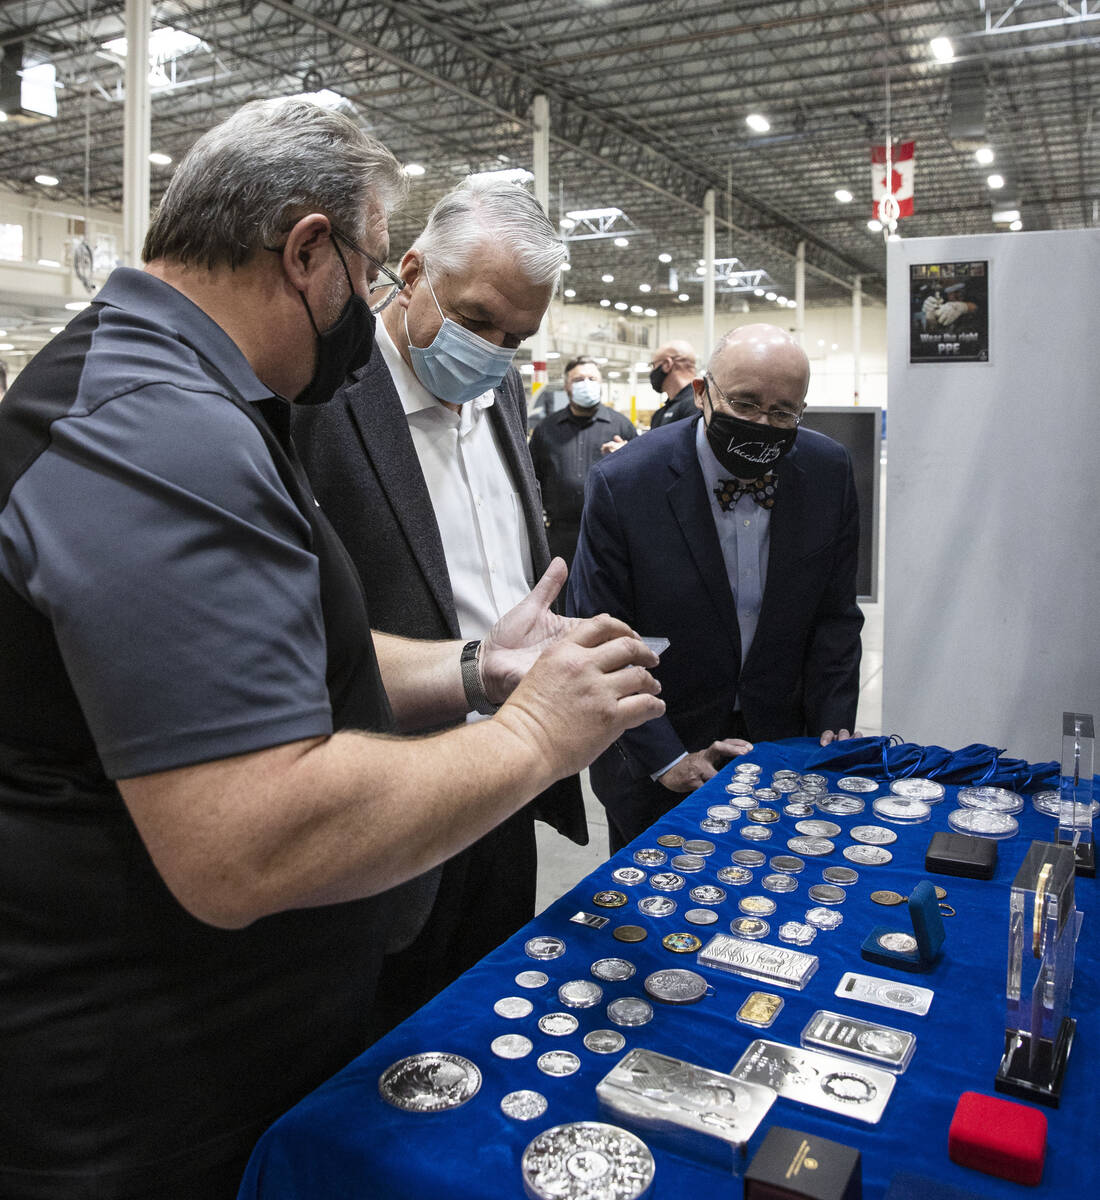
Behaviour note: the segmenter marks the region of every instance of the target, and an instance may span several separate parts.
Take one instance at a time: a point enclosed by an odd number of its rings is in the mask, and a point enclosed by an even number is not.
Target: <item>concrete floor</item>
[[[586,770],[581,776],[590,837],[588,846],[578,847],[545,824],[537,821],[536,826],[539,863],[535,911],[541,912],[608,858],[608,838],[605,811],[591,791]],[[877,735],[882,733],[883,610],[883,547],[885,519],[884,508],[880,510],[878,603],[862,603],[865,622],[862,633],[861,687],[857,719],[859,732],[865,735]],[[881,496],[885,498],[885,461],[881,478]]]

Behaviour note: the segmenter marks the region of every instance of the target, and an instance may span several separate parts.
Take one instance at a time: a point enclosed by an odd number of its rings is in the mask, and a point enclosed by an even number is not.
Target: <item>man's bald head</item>
[[[708,363],[708,373],[725,392],[738,387],[750,374],[754,380],[765,380],[770,390],[775,389],[784,395],[788,404],[794,402],[800,407],[805,398],[809,382],[809,361],[805,353],[792,336],[781,328],[765,324],[752,324],[732,330],[721,338]]]
[[[697,357],[694,346],[684,340],[674,340],[663,345],[655,352],[651,361],[651,367],[663,373],[663,378],[660,388],[654,388],[670,398],[674,397],[695,378]]]

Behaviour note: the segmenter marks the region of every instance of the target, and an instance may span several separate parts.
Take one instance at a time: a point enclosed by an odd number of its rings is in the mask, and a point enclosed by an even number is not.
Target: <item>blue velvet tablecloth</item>
[[[1017,837],[998,843],[999,861],[992,882],[926,874],[922,859],[934,831],[946,830],[957,787],[951,785],[926,824],[898,828],[891,864],[863,868],[841,907],[842,927],[820,933],[808,949],[821,963],[803,992],[775,989],[786,1002],[773,1027],[762,1032],[737,1022],[734,1015],[748,992],[764,985],[697,967],[693,957],[664,950],[663,934],[687,929],[703,938],[728,929],[740,897],[763,889],[727,886],[717,925],[695,927],[682,920],[691,887],[710,882],[739,847],[783,854],[797,818],[782,815],[765,843],[698,830],[708,806],[725,802],[730,766],[427,1005],[281,1118],[260,1140],[242,1184],[240,1200],[511,1199],[523,1195],[519,1157],[537,1132],[567,1121],[608,1119],[596,1103],[595,1086],[621,1056],[586,1051],[581,1037],[594,1028],[617,1028],[606,1019],[606,1003],[622,995],[644,995],[642,980],[659,966],[698,969],[713,985],[715,994],[688,1008],[656,1005],[652,1023],[624,1030],[628,1048],[645,1047],[719,1071],[729,1071],[755,1036],[794,1045],[812,1012],[825,1007],[916,1033],[916,1055],[898,1082],[880,1124],[869,1125],[778,1099],[748,1147],[747,1162],[770,1125],[784,1125],[854,1146],[863,1153],[863,1197],[880,1200],[896,1172],[915,1173],[990,1200],[1028,1195],[1094,1197],[1100,1188],[1097,1085],[1100,1038],[1096,880],[1077,878],[1077,907],[1085,914],[1078,944],[1072,1010],[1078,1024],[1060,1109],[1042,1107],[1050,1125],[1043,1183],[1031,1189],[957,1166],[947,1158],[948,1129],[957,1098],[967,1089],[991,1095],[1003,1045],[1009,887],[1032,839],[1052,840],[1056,821],[1034,812],[1028,796]],[[860,943],[875,924],[906,928],[907,908],[875,906],[868,897],[877,888],[907,893],[924,877],[944,887],[957,915],[945,918],[944,957],[930,973],[915,976],[872,964],[859,957]],[[610,872],[663,832],[710,839],[718,846],[702,871],[688,875],[673,916],[652,919],[638,912],[637,901],[653,892],[644,884],[630,889],[627,908],[602,909],[592,906],[593,893],[613,886]],[[453,1052],[473,1060],[484,1074],[480,1093],[459,1109],[428,1115],[402,1112],[381,1100],[377,1080],[386,1067],[407,1055],[430,1050]],[[653,1195],[664,1200],[742,1195],[740,1179],[672,1150],[643,1133],[657,1159]],[[633,979],[604,985],[604,1004],[575,1011],[581,1027],[568,1037],[549,1037],[536,1028],[541,1014],[562,1010],[556,989],[567,980],[588,979],[594,959],[624,956],[638,967]],[[918,983],[936,991],[930,1012],[923,1018],[839,999],[833,991],[846,970]],[[776,895],[770,944],[781,921],[801,920],[825,865],[851,865],[841,856],[853,824],[882,823],[871,813],[870,796],[865,813],[851,817],[819,816],[842,825],[833,854],[807,859],[794,893]],[[757,746],[748,759],[762,766],[762,784],[781,766],[801,770],[821,752],[809,739]],[[548,1111],[538,1120],[522,1122],[502,1115],[500,1098],[515,1089],[533,1089],[548,1097]],[[548,1049],[570,1049],[582,1059],[574,1075],[552,1079],[536,1069],[536,1057]],[[518,1061],[494,1057],[489,1043],[502,1033],[523,1033],[534,1042],[534,1052]],[[538,933],[564,937],[567,954],[547,963],[526,957],[524,942]],[[493,1013],[496,999],[524,995],[535,1004],[530,1017],[511,1021]],[[612,928],[625,922],[642,925],[650,936],[633,946],[613,939]],[[520,988],[513,977],[529,968],[545,970],[551,982],[537,991]],[[568,921],[580,909],[612,919],[598,931]]]

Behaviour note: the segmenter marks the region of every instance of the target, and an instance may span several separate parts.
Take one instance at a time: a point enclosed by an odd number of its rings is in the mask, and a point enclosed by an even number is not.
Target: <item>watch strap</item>
[[[480,638],[466,643],[462,649],[460,661],[461,674],[466,700],[470,710],[483,715],[493,715],[500,707],[491,702],[486,695],[480,673],[478,659],[481,642]]]

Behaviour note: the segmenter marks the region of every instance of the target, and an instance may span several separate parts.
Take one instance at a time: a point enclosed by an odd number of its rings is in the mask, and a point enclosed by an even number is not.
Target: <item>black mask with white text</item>
[[[720,464],[736,478],[746,480],[761,478],[793,447],[797,433],[797,427],[789,429],[775,428],[769,424],[747,421],[716,409],[711,401],[709,417],[706,421],[706,434],[709,446]]]

